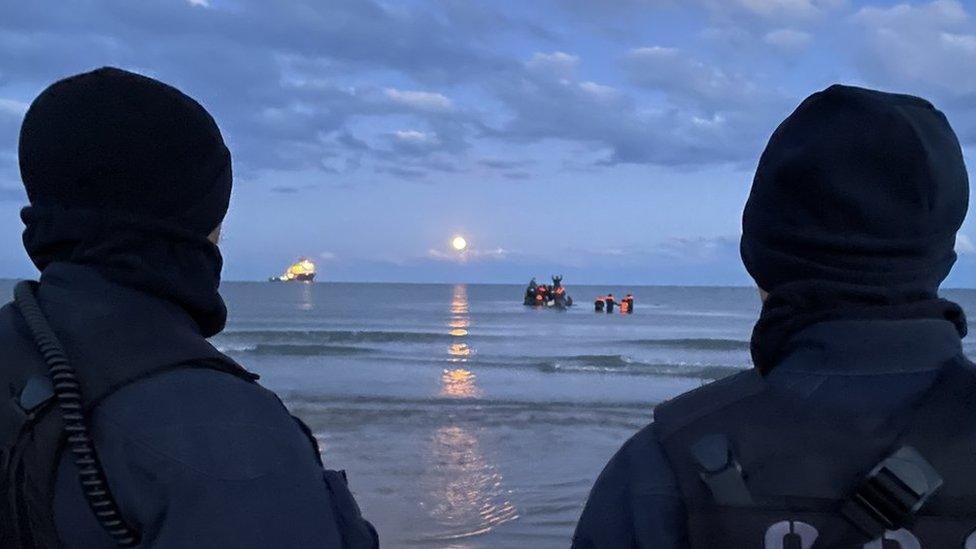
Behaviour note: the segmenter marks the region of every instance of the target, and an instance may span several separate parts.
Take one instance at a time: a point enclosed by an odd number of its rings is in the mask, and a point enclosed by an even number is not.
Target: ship
[[[283,274],[269,278],[269,281],[276,282],[312,282],[316,274],[316,268],[314,263],[307,258],[301,257],[298,261],[288,267]]]

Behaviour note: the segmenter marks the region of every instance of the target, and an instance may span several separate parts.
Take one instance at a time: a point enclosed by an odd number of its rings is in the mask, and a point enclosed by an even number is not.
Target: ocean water
[[[749,366],[749,335],[760,305],[754,288],[630,287],[568,287],[579,306],[564,312],[522,307],[522,287],[502,285],[295,284],[229,283],[222,288],[231,313],[227,329],[212,342],[263,377],[261,382],[279,393],[291,409],[309,424],[320,441],[327,466],[347,470],[351,486],[367,517],[377,526],[385,547],[566,547],[589,490],[604,464],[627,438],[649,422],[655,403]],[[637,299],[634,315],[593,313],[593,297],[608,290],[619,296],[633,290]],[[976,290],[947,293],[970,310],[976,310]]]
[[[579,306],[564,312],[522,307],[522,287],[513,285],[313,284],[230,282],[221,287],[230,312],[227,329],[211,341],[257,374],[316,434],[328,467],[345,470],[365,515],[377,526],[384,547],[482,548],[567,548],[577,519],[596,476],[619,446],[649,421],[656,403],[719,377],[749,367],[748,338],[760,304],[754,288],[567,286]],[[637,296],[634,315],[593,313],[592,299],[608,290],[619,296],[631,290]],[[976,290],[945,292],[970,312],[976,311]],[[971,357],[976,355],[976,343],[971,336],[964,344]],[[9,296],[13,282],[0,280],[0,292]]]

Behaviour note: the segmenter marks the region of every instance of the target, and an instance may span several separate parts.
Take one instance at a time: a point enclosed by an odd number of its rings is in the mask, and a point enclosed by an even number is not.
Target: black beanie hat
[[[206,237],[222,222],[228,207],[232,181],[230,154],[213,119],[200,104],[171,86],[143,76],[113,68],[104,68],[57,81],[38,96],[27,112],[21,129],[19,153],[21,174],[31,205],[22,209],[24,247],[37,267],[44,273],[52,264],[67,263],[91,267],[112,282],[135,288],[178,303],[194,318],[204,336],[214,335],[224,327],[227,311],[219,292],[222,259],[218,247]]]
[[[742,256],[746,268],[762,289],[773,292],[782,285],[802,281],[821,281],[850,285],[891,288],[934,294],[955,263],[954,240],[967,211],[969,184],[960,146],[944,115],[922,98],[837,85],[809,96],[774,132],[761,158],[743,217]]]
[[[148,77],[114,68],[103,68],[57,81],[37,97],[27,112],[20,133],[19,158],[22,179],[32,205],[91,210],[175,223],[197,234],[207,235],[221,223],[228,208],[232,179],[230,154],[213,119],[201,105],[175,88]]]

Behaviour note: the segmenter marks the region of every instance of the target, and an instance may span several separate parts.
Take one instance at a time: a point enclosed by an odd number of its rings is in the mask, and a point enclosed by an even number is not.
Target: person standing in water
[[[596,480],[572,541],[575,549],[645,547],[660,549],[734,547],[976,548],[976,367],[963,353],[961,342],[968,330],[961,307],[939,297],[939,288],[955,261],[954,242],[967,211],[969,184],[960,144],[943,114],[922,98],[836,85],[807,98],[775,131],[761,157],[743,215],[742,260],[761,290],[763,305],[750,344],[754,368],[699,388],[656,407],[653,423],[625,443]]]
[[[15,300],[0,309],[0,457],[0,547],[110,548],[114,547],[377,548],[376,531],[363,519],[341,472],[324,470],[316,441],[304,423],[291,416],[275,394],[259,385],[256,377],[206,341],[225,327],[226,308],[218,290],[222,261],[217,242],[232,188],[231,157],[214,120],[200,104],[174,88],[153,79],[114,68],[104,68],[55,82],[35,99],[23,119],[19,147],[20,168],[30,205],[22,210],[24,247],[41,274],[39,283],[18,283]]]
[[[631,315],[634,311],[634,297],[632,293],[627,293],[623,299],[621,304],[626,304],[626,312]]]
[[[606,313],[610,314],[614,312],[615,303],[615,299],[612,293],[608,293],[605,299]]]

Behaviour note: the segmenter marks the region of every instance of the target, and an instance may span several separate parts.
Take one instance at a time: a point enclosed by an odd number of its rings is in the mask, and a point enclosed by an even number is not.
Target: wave
[[[372,349],[350,346],[313,344],[309,345],[301,344],[261,344],[239,347],[226,347],[216,346],[223,353],[234,354],[265,355],[284,356],[346,356],[372,353]]]
[[[741,366],[685,363],[651,363],[636,361],[623,355],[580,355],[540,361],[535,364],[536,369],[546,373],[585,373],[623,375],[642,375],[691,378],[713,380],[720,379],[741,371],[746,368]]]
[[[681,338],[679,339],[644,339],[628,340],[623,343],[633,345],[647,347],[680,349],[685,350],[701,350],[724,351],[750,350],[750,342],[745,340],[730,339],[696,338]]]
[[[231,341],[244,341],[260,343],[294,342],[331,343],[425,343],[449,341],[455,338],[450,333],[398,331],[346,330],[239,330],[237,331],[226,331],[214,338],[216,342]]]
[[[679,362],[643,362],[623,354],[581,354],[579,355],[553,356],[524,355],[520,356],[472,356],[463,362],[473,367],[486,368],[532,368],[545,373],[587,373],[617,375],[643,375],[708,379],[718,379],[742,370],[745,366],[722,365]],[[234,355],[297,357],[329,356],[333,357],[369,355],[369,360],[387,363],[416,363],[425,365],[456,362],[455,358],[448,356],[423,356],[404,354],[390,354],[382,349],[350,345],[291,343],[258,343],[241,345],[217,345],[220,351]]]

